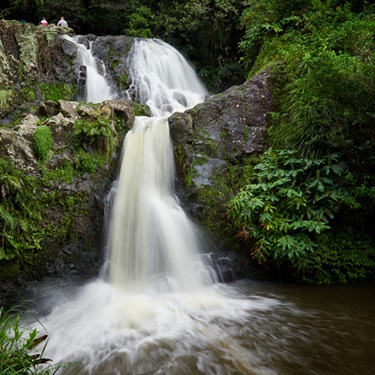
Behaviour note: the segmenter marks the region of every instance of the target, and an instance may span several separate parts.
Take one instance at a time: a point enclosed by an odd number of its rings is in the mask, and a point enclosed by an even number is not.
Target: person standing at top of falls
[[[68,27],[68,23],[67,22],[64,18],[65,17],[61,17],[57,24],[57,26]]]
[[[42,19],[39,24],[44,26],[48,26],[48,23],[45,17],[42,17]]]

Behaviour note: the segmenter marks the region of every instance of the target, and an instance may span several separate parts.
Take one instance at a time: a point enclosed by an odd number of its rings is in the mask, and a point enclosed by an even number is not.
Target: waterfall
[[[71,37],[64,35],[63,37],[76,45],[77,47],[78,66],[84,66],[86,70],[85,95],[84,102],[99,103],[105,100],[114,99],[115,95],[105,79],[105,65],[93,56],[91,46],[92,42],[89,43],[90,48],[86,48],[86,46],[78,42],[80,37],[79,36]],[[98,64],[99,62],[101,65],[101,69],[104,73],[104,74],[99,73]]]
[[[140,103],[149,105],[154,116],[167,116],[177,111],[182,112],[190,108],[203,101],[208,92],[198,78],[195,72],[181,54],[174,48],[168,44],[160,40],[138,40],[133,46],[130,56],[130,71],[132,78],[132,82],[129,91],[135,90],[136,94]]]
[[[258,344],[249,346],[254,340],[248,329],[252,324],[252,316],[257,313],[265,322],[274,321],[265,315],[279,306],[279,302],[273,298],[254,296],[244,296],[241,289],[215,282],[215,273],[205,264],[200,255],[199,231],[182,210],[174,193],[174,162],[167,118],[175,111],[182,111],[204,100],[206,91],[191,68],[176,50],[159,40],[138,40],[132,45],[130,70],[133,79],[129,95],[138,97],[141,102],[150,106],[154,117],[136,117],[133,128],[127,133],[122,151],[121,170],[108,199],[114,194],[110,209],[106,264],[101,276],[83,286],[64,290],[48,285],[50,313],[39,321],[49,338],[46,348],[41,348],[44,357],[52,359],[54,364],[77,362],[77,367],[65,366],[58,370],[58,374],[96,375],[137,374],[276,375],[263,366],[268,356],[258,350]],[[255,326],[264,326],[262,321]]]
[[[116,195],[114,200],[108,249],[110,249],[109,270],[111,283],[125,290],[142,291],[150,287],[165,290],[198,290],[209,283],[213,273],[206,268],[199,256],[200,252],[197,229],[182,210],[173,194],[174,162],[167,117],[176,111],[182,111],[204,100],[206,91],[193,70],[176,49],[159,40],[137,40],[132,47],[130,72],[132,76],[131,90],[135,90],[141,102],[146,104],[152,109],[153,117],[136,117],[133,129],[127,133],[124,145]]]

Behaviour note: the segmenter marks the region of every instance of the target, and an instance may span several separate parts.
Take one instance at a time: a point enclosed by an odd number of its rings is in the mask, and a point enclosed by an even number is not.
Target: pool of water
[[[313,286],[247,281],[243,281],[228,285],[219,284],[196,293],[155,293],[131,294],[120,291],[101,281],[95,281],[79,288],[65,288],[47,287],[48,294],[43,303],[50,308],[41,321],[49,337],[45,356],[53,359],[55,363],[71,363],[59,372],[63,374],[141,374],[186,375],[190,374],[257,375],[367,375],[374,374],[375,364],[375,285],[337,286]]]

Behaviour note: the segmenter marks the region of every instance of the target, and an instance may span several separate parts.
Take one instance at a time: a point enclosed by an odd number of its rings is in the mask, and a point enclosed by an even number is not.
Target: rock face
[[[36,26],[32,24],[23,24],[16,21],[10,21],[0,20],[0,89],[2,100],[0,107],[3,116],[14,112],[19,113],[23,110],[27,110],[30,104],[43,100],[43,91],[41,84],[49,85],[53,82],[70,87],[74,87],[76,82],[74,74],[74,57],[62,54],[62,40],[59,36],[63,33],[73,34],[73,30],[66,28]]]
[[[227,237],[226,223],[226,206],[231,195],[236,193],[236,183],[241,173],[243,164],[249,156],[263,152],[267,145],[266,129],[268,120],[268,114],[272,109],[272,102],[268,71],[266,69],[262,74],[255,76],[240,86],[233,87],[221,94],[213,96],[194,108],[182,114],[173,114],[169,120],[172,138],[174,141],[179,191],[187,205],[188,210],[216,237],[220,237],[220,233]]]

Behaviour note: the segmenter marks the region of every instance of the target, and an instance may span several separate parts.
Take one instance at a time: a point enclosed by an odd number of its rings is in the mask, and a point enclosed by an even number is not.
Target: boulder
[[[188,212],[206,228],[214,238],[220,237],[231,236],[225,229],[227,220],[226,215],[227,205],[231,195],[236,193],[236,183],[242,172],[243,165],[249,156],[263,152],[267,146],[267,139],[266,130],[272,106],[271,90],[269,82],[269,71],[265,70],[240,86],[234,86],[221,94],[210,97],[206,101],[187,111],[183,114],[173,114],[169,120],[177,168],[177,187]]]
[[[35,130],[37,127],[38,117],[30,114],[23,119],[21,123],[13,128],[0,128],[0,158],[8,158],[16,168],[29,174],[33,174],[37,173],[38,164],[35,155],[33,145],[33,138]]]

